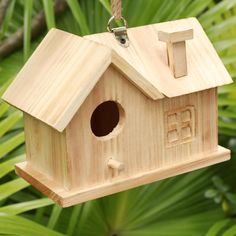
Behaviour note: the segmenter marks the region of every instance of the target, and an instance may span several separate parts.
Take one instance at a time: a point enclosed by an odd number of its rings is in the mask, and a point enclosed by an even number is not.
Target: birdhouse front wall
[[[194,160],[201,159],[205,153],[210,153],[217,150],[217,91],[215,88],[182,96],[171,98],[166,98],[155,101],[147,97],[139,90],[113,66],[110,66],[80,108],[66,129],[66,139],[68,166],[68,178],[70,188],[85,190],[93,187],[115,182],[124,179],[128,179],[141,174],[154,170],[174,166]],[[125,169],[120,170],[107,166],[111,159],[123,164]],[[94,118],[94,114],[98,109],[102,113]],[[116,110],[112,108],[112,104],[117,106]],[[107,117],[115,116],[113,121]],[[117,121],[117,110],[119,114]]]

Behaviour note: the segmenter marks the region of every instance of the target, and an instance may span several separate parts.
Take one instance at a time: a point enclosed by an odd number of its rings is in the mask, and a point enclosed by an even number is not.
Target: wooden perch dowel
[[[187,30],[175,32],[166,32],[160,31],[158,32],[158,36],[159,40],[167,43],[168,64],[173,73],[175,78],[177,78],[188,75],[187,74],[187,66],[186,47],[186,43],[185,41],[193,38],[193,29],[189,29]]]
[[[121,162],[113,159],[109,159],[108,162],[108,167],[112,168],[112,169],[120,171],[124,169],[124,163]]]
[[[70,206],[119,192],[208,166],[230,159],[230,150],[218,146],[217,111],[217,87],[233,82],[198,21],[193,18],[132,28],[129,28],[129,36],[132,42],[127,48],[121,47],[109,32],[82,37],[56,29],[51,29],[2,96],[4,101],[23,112],[26,147],[26,161],[16,165],[16,172],[36,188],[64,207]],[[181,78],[174,79],[187,74],[188,63],[188,75]],[[165,42],[157,41],[157,31],[160,40]],[[185,42],[193,37],[194,29],[194,40]],[[22,33],[16,37],[22,38]],[[59,0],[66,3],[69,1]]]

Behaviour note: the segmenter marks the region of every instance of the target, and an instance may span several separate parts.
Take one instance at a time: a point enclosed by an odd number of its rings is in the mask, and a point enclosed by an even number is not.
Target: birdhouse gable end
[[[136,69],[132,67],[117,53],[112,49],[99,43],[56,29],[52,28],[29,59],[1,98],[10,104],[59,131],[63,131],[94,87],[102,75],[107,69],[112,64],[120,71],[136,86],[152,99],[158,99],[164,97],[159,90],[144,78]]]

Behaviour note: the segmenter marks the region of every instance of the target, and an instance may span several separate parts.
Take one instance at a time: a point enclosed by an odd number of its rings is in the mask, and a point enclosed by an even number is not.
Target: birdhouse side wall
[[[200,158],[202,154],[212,153],[218,149],[218,118],[217,95],[217,88],[214,88],[206,90],[174,98],[169,98],[163,99],[164,124],[165,144],[165,157],[171,157],[168,164],[171,165],[171,163],[180,160],[185,161],[196,158]]]
[[[27,165],[31,168],[36,170],[60,186],[65,188],[69,188],[68,183],[68,174],[66,160],[67,159],[66,148],[65,132],[60,133],[46,124],[35,118],[27,114],[24,114],[25,139],[26,141],[26,157]]]
[[[148,98],[139,90],[113,66],[110,66],[101,78],[80,108],[66,129],[66,137],[68,156],[68,167],[69,171],[68,175],[71,187],[83,190],[92,187],[114,182],[123,179],[129,179],[135,176],[151,171],[174,166],[194,160],[201,159],[204,153],[209,153],[214,152],[217,148],[217,89],[211,89],[178,97],[161,99],[156,101]],[[105,136],[99,137],[94,134],[91,127],[91,119],[96,109],[106,101],[112,101],[116,102],[120,115],[120,120],[118,124],[111,133]],[[111,113],[108,109],[100,119],[106,120]],[[117,161],[117,165],[109,166],[108,164],[111,159]],[[118,170],[120,162],[124,165],[124,169]],[[103,129],[101,125],[97,131],[99,132]]]

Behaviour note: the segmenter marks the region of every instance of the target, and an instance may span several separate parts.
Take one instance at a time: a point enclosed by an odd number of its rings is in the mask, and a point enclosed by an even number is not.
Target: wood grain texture
[[[146,97],[123,76],[114,67],[110,66],[80,108],[66,129],[67,150],[70,162],[69,173],[70,187],[75,188],[85,189],[89,186],[99,185],[113,180],[112,171],[107,166],[107,161],[111,157],[125,164],[125,169],[121,172],[117,178],[127,179],[135,174],[150,171],[157,168],[162,168],[186,161],[193,160],[203,153],[207,153],[215,151],[217,147],[217,91],[215,88],[174,98],[166,98],[155,101]],[[115,101],[119,103],[124,111],[121,127],[108,135],[104,137],[97,137],[91,132],[90,122],[91,116],[96,107],[105,101]],[[179,137],[177,141],[179,145],[172,144],[166,146],[166,139],[169,134],[165,129],[165,114],[169,112],[175,112],[180,111],[179,116],[184,116],[178,123],[177,133]],[[191,106],[195,110],[194,115],[189,122],[182,111],[187,111]],[[185,133],[191,132],[194,135],[188,139],[181,136],[189,135]],[[185,130],[187,127],[195,129],[191,131]],[[194,122],[194,126],[189,124]]]
[[[202,27],[196,18],[189,18],[185,19],[161,23],[127,29],[130,42],[130,46],[126,48],[120,47],[113,35],[109,33],[104,33],[85,36],[85,38],[90,39],[105,45],[111,48],[125,60],[127,64],[134,68],[155,88],[167,97],[173,97],[195,92],[231,83],[233,82],[229,74],[221,61],[214,48],[204,31]],[[163,31],[172,32],[181,31],[184,29],[194,29],[194,39],[186,41],[187,53],[187,57],[188,75],[176,80],[173,75],[172,71],[169,69],[165,43],[158,40],[158,32]]]
[[[116,170],[120,171],[124,170],[125,166],[124,167],[124,163],[121,162],[114,159],[109,159],[107,163],[107,165],[108,167],[113,169]]]
[[[182,76],[187,76],[188,72],[187,73],[187,68],[186,47],[186,43],[185,41],[193,38],[193,29],[188,29],[188,30],[173,32],[167,32],[159,31],[158,34],[158,38],[159,40],[167,43],[167,49],[168,63],[173,73],[175,78],[184,77]]]
[[[2,98],[9,103],[27,113],[51,126],[59,131],[63,131],[102,75],[111,63],[115,65],[128,79],[146,95],[154,100],[164,98],[164,95],[168,97],[173,97],[187,94],[231,83],[232,81],[229,75],[198,21],[194,18],[180,20],[127,29],[131,45],[127,48],[120,47],[112,33],[104,33],[87,36],[83,38],[58,30],[52,29],[45,38],[36,50],[5,93]],[[188,76],[175,80],[171,70],[169,69],[165,43],[158,41],[158,37],[157,32],[169,30],[177,31],[183,28],[192,28],[194,31],[194,39],[187,42],[187,52]]]
[[[150,172],[163,173],[158,170],[179,166],[200,159],[217,151],[217,89],[211,89],[174,98],[166,98],[155,101],[147,97],[131,83],[114,67],[110,66],[89,95],[63,133],[57,131],[29,115],[24,115],[26,134],[27,160],[28,166],[44,176],[40,178],[50,179],[62,192],[75,190],[79,193],[98,186],[107,185],[121,181],[128,181],[135,176]],[[116,128],[108,136],[96,137],[91,130],[91,118],[96,107],[106,101],[115,101],[118,105],[121,118]],[[111,158],[123,164],[124,169],[115,171],[107,165]],[[174,130],[174,140],[171,136]]]
[[[198,122],[196,120],[196,111],[195,113],[196,108],[193,106],[184,106],[184,107],[176,109],[171,110],[167,112],[165,112],[165,134],[166,147],[171,147],[174,145],[178,145],[189,142],[193,141],[196,135],[196,126]]]
[[[26,144],[26,160],[29,165],[33,166],[39,172],[43,173],[46,177],[54,180],[54,182],[59,184],[66,189],[70,189],[68,178],[67,158],[66,141],[66,137],[65,132],[61,133],[42,122],[29,115],[24,112],[24,124]]]
[[[222,147],[218,146],[215,152],[204,154],[197,159],[185,161],[185,162],[177,164],[163,168],[155,169],[151,171],[145,172],[131,176],[128,180],[121,179],[117,181],[113,181],[100,185],[89,188],[82,191],[79,189],[74,189],[70,191],[67,191],[59,186],[53,181],[49,179],[29,165],[25,162],[16,164],[16,173],[30,183],[36,188],[52,199],[63,207],[67,207],[89,200],[101,197],[118,192],[122,191],[142,185],[150,183],[154,181],[159,180],[194,170],[228,160],[230,157],[230,151]]]
[[[187,68],[186,48],[186,42],[177,42],[175,43],[168,43],[167,48],[168,57],[168,61],[170,68],[172,71],[175,78],[180,78],[184,76],[187,76],[188,73]]]
[[[172,28],[168,29],[166,30],[168,31],[158,31],[158,38],[159,40],[167,43],[171,43],[182,42],[188,40],[193,39],[193,29],[188,29],[176,31],[171,31],[174,29]]]
[[[112,34],[105,33],[88,36],[84,39],[58,30],[51,30],[4,95],[4,99],[25,112],[24,117],[25,126],[27,159],[25,163],[16,165],[17,173],[47,195],[64,206],[68,206],[99,197],[121,191],[226,160],[230,158],[230,151],[218,146],[217,110],[217,87],[232,81],[210,42],[195,18],[181,20],[128,29],[131,45],[127,48],[120,47]],[[168,66],[166,48],[165,43],[158,41],[157,32],[167,30],[178,31],[181,27],[194,28],[194,39],[186,43],[187,53],[188,75],[176,80]],[[90,122],[93,113],[99,105],[107,101],[113,101],[118,107],[110,112],[105,112],[105,115],[115,114],[117,110],[120,115],[120,120],[115,128],[105,136],[95,136],[95,130],[102,134],[104,130],[96,129],[96,122]],[[95,124],[94,130],[91,129],[91,123]],[[114,124],[114,120],[108,124]]]
[[[16,107],[59,130],[62,131],[71,119],[95,84],[111,62],[111,51],[110,49],[90,41],[62,31],[54,29],[50,31],[22,69],[3,96],[4,100]]]
[[[115,52],[110,49],[92,41],[58,30],[52,29],[47,35],[33,54],[4,94],[2,99],[21,110],[51,126],[59,131],[63,131],[83,102],[107,68],[111,63],[116,65],[125,74],[130,77],[130,81],[142,90],[146,95],[156,99],[165,97],[161,93],[140,74],[137,72],[136,68],[132,68]]]

